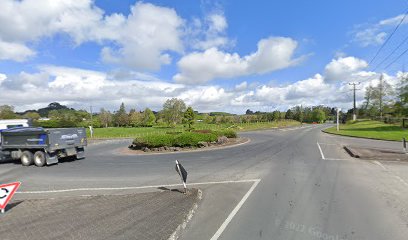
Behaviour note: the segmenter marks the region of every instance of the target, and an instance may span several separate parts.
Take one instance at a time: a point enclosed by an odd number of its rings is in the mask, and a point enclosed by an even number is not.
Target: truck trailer
[[[60,128],[50,129],[30,127],[17,127],[4,130],[1,130],[0,135],[0,158],[7,159],[20,160],[23,166],[29,166],[33,164],[39,167],[58,163],[59,159],[69,157],[80,159],[85,158],[85,147],[87,144],[86,132],[85,128]]]

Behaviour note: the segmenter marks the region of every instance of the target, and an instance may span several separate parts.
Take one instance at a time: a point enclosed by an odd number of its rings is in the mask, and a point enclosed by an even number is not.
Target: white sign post
[[[342,110],[339,108],[337,108],[337,131],[339,131],[339,112]]]

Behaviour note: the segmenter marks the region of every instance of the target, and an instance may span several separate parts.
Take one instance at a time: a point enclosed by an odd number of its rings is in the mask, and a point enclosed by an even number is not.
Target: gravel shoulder
[[[170,239],[190,217],[201,197],[201,192],[196,189],[190,189],[187,195],[183,194],[177,190],[164,189],[160,192],[141,193],[137,194],[87,196],[67,198],[59,198],[35,200],[23,200],[15,201],[8,205],[6,213],[0,216],[0,235],[2,240],[39,239],[144,239]]]

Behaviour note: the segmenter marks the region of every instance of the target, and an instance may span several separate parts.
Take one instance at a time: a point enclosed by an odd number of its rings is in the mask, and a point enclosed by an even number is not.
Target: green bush
[[[217,135],[211,133],[207,134],[202,133],[186,132],[179,135],[175,137],[174,145],[179,147],[192,146],[197,146],[199,142],[209,142],[216,141],[217,139]]]
[[[224,130],[220,130],[213,132],[218,136],[224,136],[228,138],[237,138],[237,134],[236,131],[235,131],[231,129],[226,129]]]
[[[177,135],[148,135],[150,136],[136,138],[133,142],[134,147],[139,148],[147,147],[152,148],[162,147],[166,146],[171,147],[181,147],[192,146],[197,147],[199,142],[209,142],[216,141],[218,136],[216,134],[210,133],[209,134],[189,132],[185,132]]]

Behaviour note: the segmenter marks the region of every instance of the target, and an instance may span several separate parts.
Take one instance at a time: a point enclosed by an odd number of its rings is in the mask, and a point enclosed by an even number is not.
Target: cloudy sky
[[[90,104],[97,109],[104,107],[115,111],[123,101],[128,108],[142,109],[146,106],[158,111],[166,99],[174,97],[180,98],[199,111],[226,111],[236,113],[244,113],[246,109],[265,111],[283,110],[296,105],[315,105],[320,104],[348,108],[352,108],[352,93],[347,82],[361,82],[357,95],[360,103],[364,95],[364,88],[370,84],[375,84],[382,72],[391,84],[396,84],[396,78],[404,68],[405,55],[393,61],[407,49],[408,18],[403,20],[407,6],[406,0],[394,0],[391,5],[388,0],[359,0],[329,1],[325,0],[307,1],[294,0],[278,1],[261,0],[249,1],[220,0],[216,1],[202,0],[142,1],[120,0],[0,0],[0,105],[6,104],[13,105],[19,111],[44,107],[50,102],[57,101],[79,109],[89,109]],[[375,58],[376,53],[401,21],[400,27]]]

